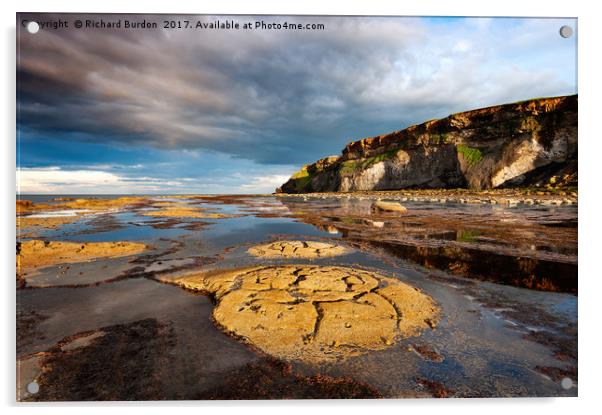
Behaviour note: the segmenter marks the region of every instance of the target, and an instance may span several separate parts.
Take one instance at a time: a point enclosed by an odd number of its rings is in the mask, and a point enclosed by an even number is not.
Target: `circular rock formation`
[[[349,252],[345,247],[329,243],[310,241],[278,241],[276,242],[259,245],[251,247],[248,251],[249,254],[259,257],[268,258],[310,258],[329,257],[341,255]]]
[[[438,309],[431,298],[415,288],[392,278],[366,271],[342,267],[297,265],[257,267],[189,275],[163,280],[194,290],[204,291],[213,294],[217,302],[213,317],[223,330],[253,345],[267,353],[283,359],[298,359],[308,361],[322,361],[343,358],[389,347],[399,338],[417,335],[421,330],[434,327],[438,314]]]

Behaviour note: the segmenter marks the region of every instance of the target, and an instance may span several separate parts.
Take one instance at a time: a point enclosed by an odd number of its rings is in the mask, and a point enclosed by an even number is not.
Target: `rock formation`
[[[466,187],[476,190],[503,187],[526,186],[553,181],[557,185],[577,185],[577,95],[550,98],[543,98],[485,108],[459,113],[387,134],[363,139],[347,145],[340,156],[330,156],[305,166],[278,189],[277,193],[339,192],[415,188],[455,188]]]
[[[209,219],[216,219],[238,217],[239,215],[210,212],[207,212],[207,209],[196,206],[193,206],[186,203],[174,202],[155,202],[152,206],[161,208],[157,210],[152,210],[142,214],[144,216],[174,218],[186,218]]]
[[[17,242],[17,249],[16,257],[17,267],[17,273],[25,272],[37,268],[60,264],[74,263],[95,260],[101,258],[111,258],[127,256],[138,254],[144,251],[148,248],[144,243],[136,242],[75,242],[55,241],[29,240],[22,242]]]
[[[255,256],[265,258],[303,258],[310,259],[337,256],[349,253],[345,247],[338,245],[329,243],[312,241],[279,241],[250,247],[248,253]]]
[[[396,202],[387,202],[379,200],[377,200],[373,205],[373,209],[381,211],[390,212],[405,213],[407,212],[407,208]]]
[[[398,339],[418,335],[424,330],[435,327],[439,316],[439,309],[431,298],[417,289],[394,278],[386,277],[376,273],[344,267],[299,265],[252,267],[230,270],[221,270],[174,277],[159,277],[162,281],[182,286],[187,289],[210,293],[216,299],[216,307],[213,312],[213,319],[223,330],[273,356],[287,360],[301,360],[313,362],[335,360],[391,347]]]

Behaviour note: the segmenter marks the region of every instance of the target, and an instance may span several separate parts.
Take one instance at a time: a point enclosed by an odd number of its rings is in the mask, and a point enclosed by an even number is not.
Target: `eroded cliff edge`
[[[551,183],[566,186],[577,186],[577,122],[578,95],[542,98],[473,110],[430,121],[388,134],[358,140],[347,145],[340,156],[330,156],[304,166],[276,191],[280,193],[298,193],[342,191],[388,190],[410,188],[457,188],[466,187],[477,190],[501,187],[524,186]]]

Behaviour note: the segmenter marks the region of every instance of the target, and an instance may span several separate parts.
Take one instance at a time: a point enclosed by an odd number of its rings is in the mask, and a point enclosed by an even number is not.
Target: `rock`
[[[387,202],[379,200],[374,203],[373,207],[377,210],[392,212],[406,213],[407,212],[407,208],[406,208],[402,205],[400,203],[394,202]]]
[[[310,241],[279,241],[275,242],[251,247],[248,251],[249,254],[259,257],[268,258],[309,258],[328,257],[342,255],[348,253],[348,249],[339,245],[329,243]]]
[[[336,234],[340,233],[338,229],[338,228],[334,227],[336,226],[331,225],[327,225],[325,228],[326,231],[330,234]]]
[[[100,337],[104,336],[106,333],[100,330],[70,338],[68,342],[66,342],[60,346],[61,351],[66,352],[74,350],[80,348],[89,346],[91,342]]]
[[[18,200],[20,199],[16,200],[16,213],[18,214],[27,213],[31,212],[34,208],[34,205],[32,201],[28,200]]]
[[[84,198],[80,199],[66,198],[54,198],[52,203],[33,203],[27,200],[17,200],[17,214],[34,213],[46,213],[60,210],[91,211],[97,212],[108,211],[115,211],[125,207],[138,206],[148,203],[147,197],[129,196],[116,198]]]
[[[57,205],[62,209],[85,209],[97,211],[103,211],[119,209],[125,207],[140,205],[144,204],[148,202],[148,198],[140,196],[123,196],[125,197],[113,198],[85,198],[65,201]]]
[[[431,298],[405,283],[371,272],[344,267],[328,266],[285,265],[281,266],[255,267],[173,277],[158,277],[163,281],[179,285],[185,288],[213,293],[217,302],[213,315],[216,322],[224,331],[251,344],[266,353],[282,359],[297,359],[314,362],[335,360],[389,347],[400,337],[413,336],[431,327],[438,318],[439,310]]]
[[[54,241],[30,240],[23,242],[17,243],[17,251],[16,255],[17,267],[17,273],[22,273],[36,268],[59,264],[83,262],[101,258],[108,258],[128,256],[140,253],[148,248],[144,243],[132,242],[89,242],[85,243]]]
[[[378,228],[382,228],[385,226],[385,222],[381,221],[366,220],[366,224],[367,223],[372,226]]]
[[[206,212],[206,210],[198,207],[193,207],[187,204],[170,202],[157,202],[153,204],[162,208],[160,209],[147,212],[143,214],[144,216],[159,217],[182,218],[214,219],[228,218],[240,216],[240,215]]]
[[[17,229],[22,230],[29,228],[38,228],[55,229],[60,227],[63,225],[72,223],[78,221],[82,217],[77,215],[71,216],[55,216],[41,217],[19,216],[16,217]]]
[[[277,190],[284,193],[342,192],[412,188],[449,188],[468,187],[474,190],[502,187],[553,186],[574,186],[577,180],[577,95],[543,98],[473,110],[430,121],[398,131],[352,142],[345,147],[340,157],[330,157],[305,166]]]
[[[445,360],[444,356],[439,353],[436,349],[432,348],[427,344],[413,344],[408,350],[416,353],[424,359],[438,363],[440,363]]]

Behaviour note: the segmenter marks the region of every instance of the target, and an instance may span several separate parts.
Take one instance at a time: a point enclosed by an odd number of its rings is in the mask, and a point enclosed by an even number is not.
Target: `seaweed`
[[[477,165],[482,160],[483,156],[481,151],[477,148],[472,148],[461,144],[457,146],[457,151],[462,154],[468,163],[469,167],[473,167]]]
[[[356,171],[361,169],[362,170],[367,168],[374,164],[393,158],[397,154],[398,150],[396,149],[387,151],[368,158],[356,160],[350,160],[344,161],[341,165],[340,173],[343,175],[352,175]]]

